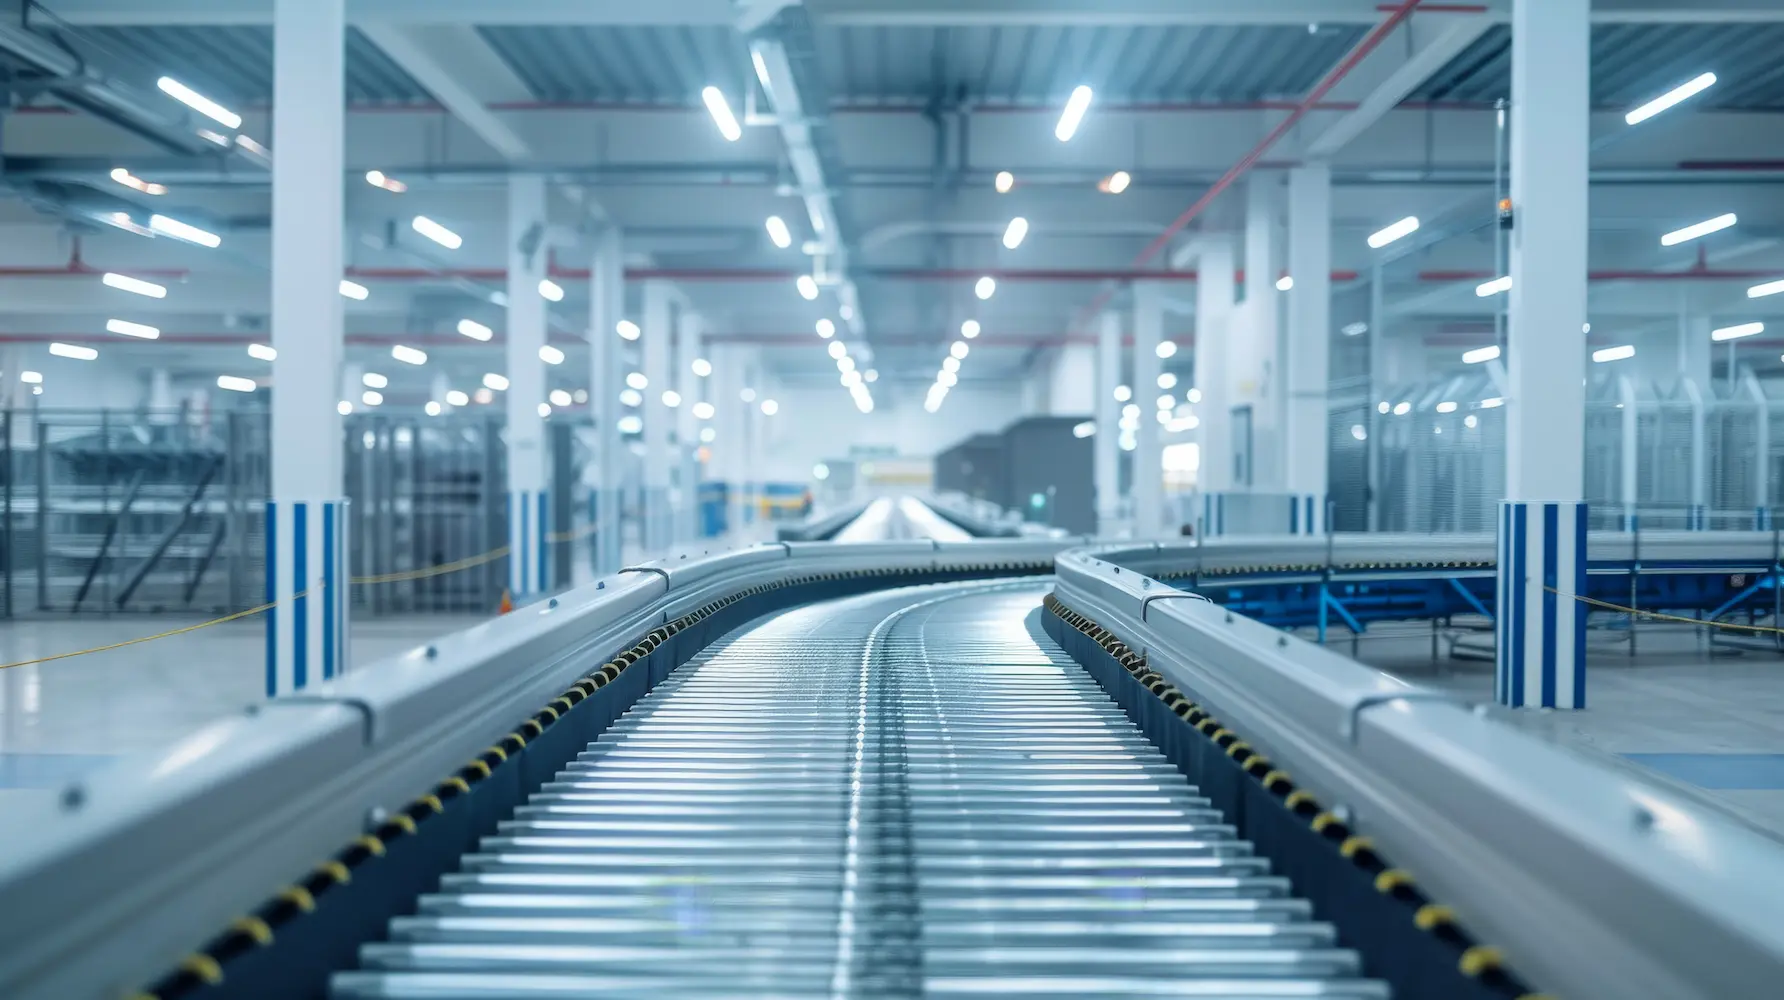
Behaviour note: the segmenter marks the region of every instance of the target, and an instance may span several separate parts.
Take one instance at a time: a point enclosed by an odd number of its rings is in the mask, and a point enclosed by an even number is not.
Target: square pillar
[[[588,337],[590,345],[589,399],[596,435],[594,488],[591,492],[591,523],[595,524],[592,566],[597,577],[617,572],[622,567],[621,534],[623,443],[617,426],[620,415],[619,395],[624,389],[624,373],[620,368],[618,324],[623,317],[624,302],[622,240],[620,229],[609,225],[598,237],[590,274],[590,311]]]
[[[1295,283],[1288,293],[1288,350],[1284,359],[1287,379],[1284,470],[1286,489],[1302,513],[1291,519],[1296,534],[1324,534],[1328,479],[1329,421],[1330,285],[1332,232],[1330,167],[1321,164],[1300,167],[1290,172],[1289,191],[1290,274]]]
[[[1122,404],[1114,395],[1122,377],[1123,328],[1119,311],[1110,310],[1101,315],[1097,346],[1095,405],[1096,432],[1094,436],[1094,492],[1099,534],[1111,535],[1122,517],[1123,503],[1119,482],[1119,427]]]
[[[552,588],[550,518],[544,420],[540,408],[546,401],[545,363],[539,354],[546,341],[547,305],[538,288],[545,275],[545,253],[542,238],[547,200],[543,176],[515,175],[509,179],[506,374],[510,384],[505,397],[509,542],[508,588],[515,600],[524,601]]]
[[[1584,708],[1585,606],[1575,599],[1584,589],[1583,419],[1586,358],[1589,93],[1589,0],[1513,0],[1510,177],[1514,219],[1510,251],[1510,293],[1506,355],[1507,495],[1500,517],[1496,693],[1503,705]]]
[[[670,366],[672,339],[674,335],[674,306],[671,287],[662,282],[652,281],[644,285],[644,308],[641,339],[643,374],[647,383],[642,392],[645,400],[639,410],[643,422],[644,455],[641,541],[646,559],[659,558],[673,543],[673,515],[669,499],[670,473],[674,460],[670,447],[670,430],[674,420],[674,411],[662,404],[662,393],[672,388]]]
[[[274,11],[274,66],[271,343],[278,353],[271,369],[276,389],[271,395],[271,497],[265,505],[265,602],[275,605],[265,613],[265,690],[268,698],[293,693],[345,672],[348,666],[349,574],[340,386],[343,315],[340,287],[343,253],[344,0],[276,0]]]
[[[1201,394],[1201,402],[1194,407],[1199,418],[1198,435],[1200,461],[1197,486],[1204,495],[1230,490],[1233,484],[1233,453],[1231,436],[1230,339],[1233,335],[1233,315],[1235,304],[1235,272],[1234,247],[1226,238],[1211,237],[1198,258],[1195,322],[1194,386]]]
[[[1281,463],[1278,446],[1282,389],[1277,356],[1280,304],[1276,284],[1281,270],[1277,220],[1280,182],[1275,176],[1254,173],[1248,183],[1245,237],[1243,319],[1239,336],[1230,338],[1231,409],[1248,411],[1249,429],[1234,438],[1236,484],[1239,488],[1272,491],[1281,489]]]
[[[694,373],[693,362],[704,354],[703,322],[697,314],[684,309],[677,318],[674,357],[674,388],[680,398],[675,410],[677,475],[679,502],[676,509],[674,529],[677,543],[690,544],[701,538],[699,491],[701,466],[699,459],[698,420],[693,414],[696,403],[700,401],[703,379]]]
[[[1162,443],[1156,406],[1151,405],[1156,397],[1161,364],[1157,349],[1162,339],[1163,312],[1161,288],[1158,283],[1141,281],[1133,285],[1133,402],[1140,410],[1132,458],[1132,485],[1134,516],[1134,537],[1141,539],[1157,538],[1163,530]]]

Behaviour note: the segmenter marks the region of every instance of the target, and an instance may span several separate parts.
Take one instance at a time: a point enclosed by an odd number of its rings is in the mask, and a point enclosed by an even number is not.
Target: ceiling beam
[[[1495,22],[1484,16],[1427,21],[1416,17],[1404,27],[1410,51],[1398,57],[1398,64],[1383,75],[1376,70],[1373,81],[1361,74],[1343,81],[1328,98],[1335,101],[1357,100],[1357,107],[1330,124],[1305,146],[1304,157],[1310,160],[1328,160],[1402,102],[1433,75],[1487,32]],[[1387,62],[1386,45],[1368,62]],[[1365,64],[1364,73],[1374,69]]]
[[[532,96],[504,61],[471,28],[460,25],[424,26],[385,24],[363,24],[360,30],[457,118],[510,162],[530,158],[533,153],[527,143],[489,107],[490,103]]]
[[[813,16],[822,24],[938,26],[1240,24],[1373,24],[1381,18],[1381,0],[1273,0],[1268,4],[1213,0],[1030,0],[1016,9],[1006,0],[812,0]],[[353,24],[602,25],[734,25],[740,8],[730,0],[348,0],[347,17]],[[242,25],[272,23],[272,0],[44,0],[43,5],[63,22],[76,25]],[[1593,21],[1631,23],[1737,23],[1784,22],[1784,6],[1773,0],[1596,0]],[[1432,16],[1448,7],[1459,15],[1485,14],[1497,22],[1509,21],[1509,0],[1432,4]]]

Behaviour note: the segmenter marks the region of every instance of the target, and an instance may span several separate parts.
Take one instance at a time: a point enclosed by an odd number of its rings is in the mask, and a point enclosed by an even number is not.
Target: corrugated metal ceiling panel
[[[1777,54],[1784,49],[1784,24],[1616,24],[1596,26],[1592,38],[1592,85],[1594,106],[1617,108],[1636,106],[1707,70],[1717,73],[1718,85],[1692,101],[1699,108],[1750,109],[1784,109],[1784,61]],[[1415,100],[1487,103],[1510,95],[1510,28],[1494,28],[1440,71],[1413,96]]]
[[[226,105],[268,104],[272,95],[272,28],[263,26],[212,26],[138,27],[86,27],[61,36],[86,60],[131,83],[152,90],[159,75],[170,75]],[[347,33],[346,92],[349,102],[399,104],[431,102],[432,97],[356,29]]]
[[[733,94],[739,93],[748,57],[743,40],[736,32],[721,26],[622,26],[600,27],[486,27],[478,30],[542,101],[569,103],[699,104],[699,93],[706,85],[717,85]]]

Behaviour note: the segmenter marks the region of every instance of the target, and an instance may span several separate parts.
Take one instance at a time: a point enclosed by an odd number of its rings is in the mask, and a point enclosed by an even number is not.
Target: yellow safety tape
[[[110,651],[168,638],[256,616],[277,607],[281,601],[271,601],[230,614],[193,624],[100,646],[68,651],[0,665],[0,671]],[[454,573],[488,564],[509,555],[511,547],[504,545],[478,555],[421,569],[350,578],[349,583],[356,586],[366,586],[415,581]],[[599,525],[591,524],[572,531],[547,534],[548,543],[562,543],[576,540],[593,533]],[[292,601],[318,593],[319,585],[284,599]]]
[[[1562,598],[1574,600],[1597,608],[1637,615],[1653,620],[1685,623],[1705,627],[1755,633],[1784,634],[1784,627],[1752,625],[1717,621],[1644,610],[1565,592],[1546,584],[1543,589]]]

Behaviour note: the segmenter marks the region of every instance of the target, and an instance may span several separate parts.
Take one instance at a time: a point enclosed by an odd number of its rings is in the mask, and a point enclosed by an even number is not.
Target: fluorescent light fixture
[[[53,342],[48,345],[49,354],[72,359],[87,361],[95,360],[98,356],[98,350],[84,346]]]
[[[840,383],[845,387],[853,389],[861,385],[863,380],[860,372],[853,370],[849,370],[843,372],[840,376]]]
[[[1176,402],[1174,395],[1168,393],[1159,395],[1156,401],[1156,407],[1161,410],[1169,410],[1174,409]]]
[[[163,195],[167,192],[167,187],[158,183],[146,182],[130,173],[126,168],[119,167],[112,170],[109,175],[115,182],[145,194],[156,196]]]
[[[570,392],[561,389],[551,390],[547,397],[552,405],[560,407],[567,407],[572,405],[573,398]]]
[[[1465,415],[1464,424],[1466,428],[1473,429],[1478,426],[1478,420],[1477,416],[1473,414]]]
[[[504,376],[496,373],[486,373],[482,379],[483,386],[491,390],[504,391],[508,389],[510,384],[508,379]]]
[[[761,412],[767,416],[775,416],[779,411],[779,403],[775,400],[771,398],[762,400],[760,406]]]
[[[702,98],[723,137],[728,141],[734,142],[741,138],[742,130],[723,93],[716,86],[706,86],[702,92]]]
[[[1371,248],[1380,248],[1392,243],[1410,234],[1418,229],[1420,225],[1419,218],[1408,216],[1370,235],[1366,241]]]
[[[716,415],[716,409],[711,402],[701,401],[694,404],[692,408],[692,413],[695,418],[701,420],[710,420]]]
[[[366,387],[376,389],[383,389],[388,387],[389,381],[385,375],[373,372],[367,372],[362,374],[362,384]]]
[[[872,383],[877,381],[878,375],[877,370],[869,368],[864,373],[864,381],[867,383]]]
[[[251,393],[257,390],[257,383],[252,379],[238,376],[222,375],[217,378],[216,383],[219,388],[231,391],[245,393]]]
[[[847,354],[847,350],[846,345],[839,341],[832,341],[827,348],[828,355],[834,359],[839,359],[843,357]]]
[[[835,333],[835,324],[829,318],[821,318],[816,323],[816,331],[819,336],[824,339],[829,339],[833,337]]]
[[[1175,356],[1178,351],[1178,346],[1174,341],[1168,340],[1164,340],[1159,343],[1155,349],[1156,356],[1161,359],[1168,359]]]
[[[538,355],[541,360],[550,365],[561,365],[565,359],[564,351],[551,345],[542,345],[538,350]]]
[[[634,371],[635,372],[628,373],[625,379],[627,386],[635,390],[643,390],[649,387],[649,380],[643,373]]]
[[[1187,401],[1192,404],[1200,403],[1202,399],[1202,391],[1198,388],[1192,387],[1187,391],[1186,396]]]
[[[1136,404],[1131,403],[1123,407],[1121,416],[1124,420],[1133,421],[1137,421],[1140,415],[1140,407]]]
[[[464,242],[460,235],[428,217],[418,215],[411,220],[411,228],[419,234],[449,249],[458,250]]]
[[[949,354],[954,358],[963,360],[968,354],[970,349],[968,344],[963,341],[957,341],[950,345]]]
[[[1765,327],[1764,322],[1752,322],[1711,330],[1711,340],[1719,342],[1737,339],[1755,335],[1764,331]]]
[[[1294,287],[1294,280],[1292,276],[1284,275],[1277,280],[1274,287],[1281,292],[1286,292],[1290,290]]]
[[[1400,416],[1409,413],[1411,409],[1411,405],[1409,401],[1402,401],[1394,406],[1392,411],[1394,415]]]
[[[950,355],[944,358],[942,364],[942,370],[952,372],[958,372],[961,365],[961,360]]]
[[[707,359],[701,358],[695,358],[690,365],[690,369],[695,376],[702,378],[709,377],[712,373],[713,369],[711,364]]]
[[[996,280],[989,276],[979,278],[975,285],[975,295],[981,300],[988,300],[996,293]]]
[[[796,287],[801,297],[809,301],[815,300],[818,296],[819,290],[816,281],[809,275],[801,274],[796,280]]]
[[[1011,220],[1003,237],[1003,245],[1008,249],[1014,250],[1019,247],[1027,235],[1029,224],[1025,218],[1018,216]]]
[[[792,240],[790,231],[785,221],[780,216],[769,216],[765,222],[766,229],[771,239],[776,246],[783,249],[790,247]]]
[[[487,326],[473,320],[466,318],[459,321],[456,328],[460,334],[472,339],[486,343],[492,339],[493,331]]]
[[[1099,188],[1105,193],[1116,195],[1124,193],[1131,184],[1131,175],[1125,171],[1117,171],[1099,183]]]
[[[1488,297],[1508,291],[1512,287],[1513,279],[1509,274],[1485,282],[1477,286],[1475,290],[1477,297]]]
[[[561,302],[565,296],[565,290],[555,282],[548,278],[541,279],[538,285],[538,292],[545,299],[552,302]]]
[[[995,182],[995,188],[998,193],[1003,194],[1009,193],[1013,189],[1015,181],[1013,173],[1006,171],[1001,171],[996,175]]]
[[[958,382],[958,375],[953,372],[942,370],[938,372],[936,380],[938,384],[948,387],[954,387]]]
[[[1784,279],[1768,282],[1748,288],[1747,295],[1750,299],[1784,293]]]
[[[1080,439],[1092,437],[1096,432],[1096,425],[1094,420],[1087,420],[1074,425],[1072,430],[1073,436]]]
[[[682,400],[680,394],[673,390],[665,390],[661,395],[661,401],[665,407],[674,408],[679,406]]]
[[[269,345],[254,343],[248,345],[247,352],[250,356],[258,360],[269,362],[276,360],[278,351]]]
[[[1341,329],[1341,333],[1346,336],[1355,337],[1367,332],[1368,328],[1367,324],[1362,322],[1355,322],[1345,326]]]
[[[976,320],[970,319],[963,322],[960,330],[962,338],[969,339],[974,339],[982,332],[981,324]]]
[[[107,321],[106,326],[107,331],[115,334],[148,340],[158,339],[160,335],[160,330],[152,326],[114,318]]]
[[[1733,213],[1728,213],[1666,234],[1661,237],[1661,245],[1666,246],[1674,246],[1734,226],[1737,222],[1737,216]]]
[[[1501,349],[1497,344],[1470,350],[1463,353],[1461,357],[1463,362],[1467,364],[1478,364],[1498,359],[1501,355]]]
[[[199,112],[231,129],[239,128],[242,120],[240,116],[171,77],[163,76],[158,79],[157,85],[160,90]]]
[[[369,184],[393,193],[404,193],[408,187],[402,182],[389,177],[381,171],[374,169],[366,172],[365,178]]]
[[[1653,100],[1637,107],[1625,115],[1626,124],[1634,125],[1653,117],[1714,85],[1718,80],[1714,73],[1706,72]]]
[[[845,301],[839,305],[838,310],[839,317],[846,322],[854,320],[855,312],[853,306],[849,303]]]
[[[548,402],[540,402],[537,407],[537,413],[542,418],[548,417],[553,409]]]
[[[634,321],[623,319],[616,324],[616,331],[621,338],[630,341],[637,341],[641,335],[641,329]]]
[[[1456,411],[1458,407],[1457,403],[1453,401],[1445,401],[1437,403],[1435,409],[1437,413],[1451,413]]]
[[[348,279],[341,279],[338,286],[339,294],[345,297],[356,300],[363,301],[369,297],[369,291],[366,287]]]
[[[643,428],[643,422],[640,416],[634,415],[628,415],[616,421],[616,428],[623,434],[636,434],[641,432]]]
[[[1483,409],[1497,408],[1504,405],[1504,400],[1500,397],[1491,397],[1481,400],[1479,407]]]
[[[1593,352],[1592,359],[1595,363],[1604,363],[1627,359],[1636,355],[1636,348],[1632,345],[1621,345],[1602,349]]]
[[[1055,130],[1056,138],[1062,142],[1070,141],[1076,132],[1093,99],[1093,90],[1088,86],[1080,85],[1074,89],[1067,102]]]
[[[413,365],[425,365],[427,361],[427,355],[424,351],[403,345],[394,345],[391,350],[391,354],[394,359]]]
[[[361,400],[363,404],[369,407],[375,407],[380,405],[385,401],[383,396],[379,391],[368,389],[362,393]]]
[[[158,214],[150,216],[149,228],[156,232],[209,248],[217,248],[222,240],[219,236],[176,219]]]
[[[845,355],[836,359],[836,365],[839,371],[845,373],[854,371],[856,367],[854,359]]]
[[[1172,373],[1167,372],[1159,375],[1157,379],[1157,387],[1164,390],[1174,389],[1178,383],[1178,377]]]
[[[450,405],[456,407],[463,407],[470,405],[470,398],[468,394],[460,390],[450,390],[445,394],[446,402]]]
[[[338,402],[336,407],[337,413],[343,416],[353,413],[353,406],[351,402],[343,400]]]
[[[1128,402],[1132,397],[1132,391],[1130,387],[1126,385],[1117,385],[1113,391],[1113,398],[1118,402]]]
[[[622,391],[619,396],[620,402],[624,405],[630,407],[636,407],[641,405],[643,401],[642,393],[634,389],[629,388]]]
[[[751,403],[755,401],[757,397],[757,392],[752,388],[746,387],[740,390],[739,396],[740,400],[745,403]]]
[[[44,381],[41,373],[34,371],[26,370],[20,372],[20,381],[29,384],[40,384]]]
[[[107,286],[139,295],[158,299],[165,298],[168,291],[164,286],[151,282],[121,274],[108,272],[102,276],[102,283]]]
[[[429,416],[440,416],[443,411],[443,407],[439,401],[429,400],[424,406],[424,412]]]

